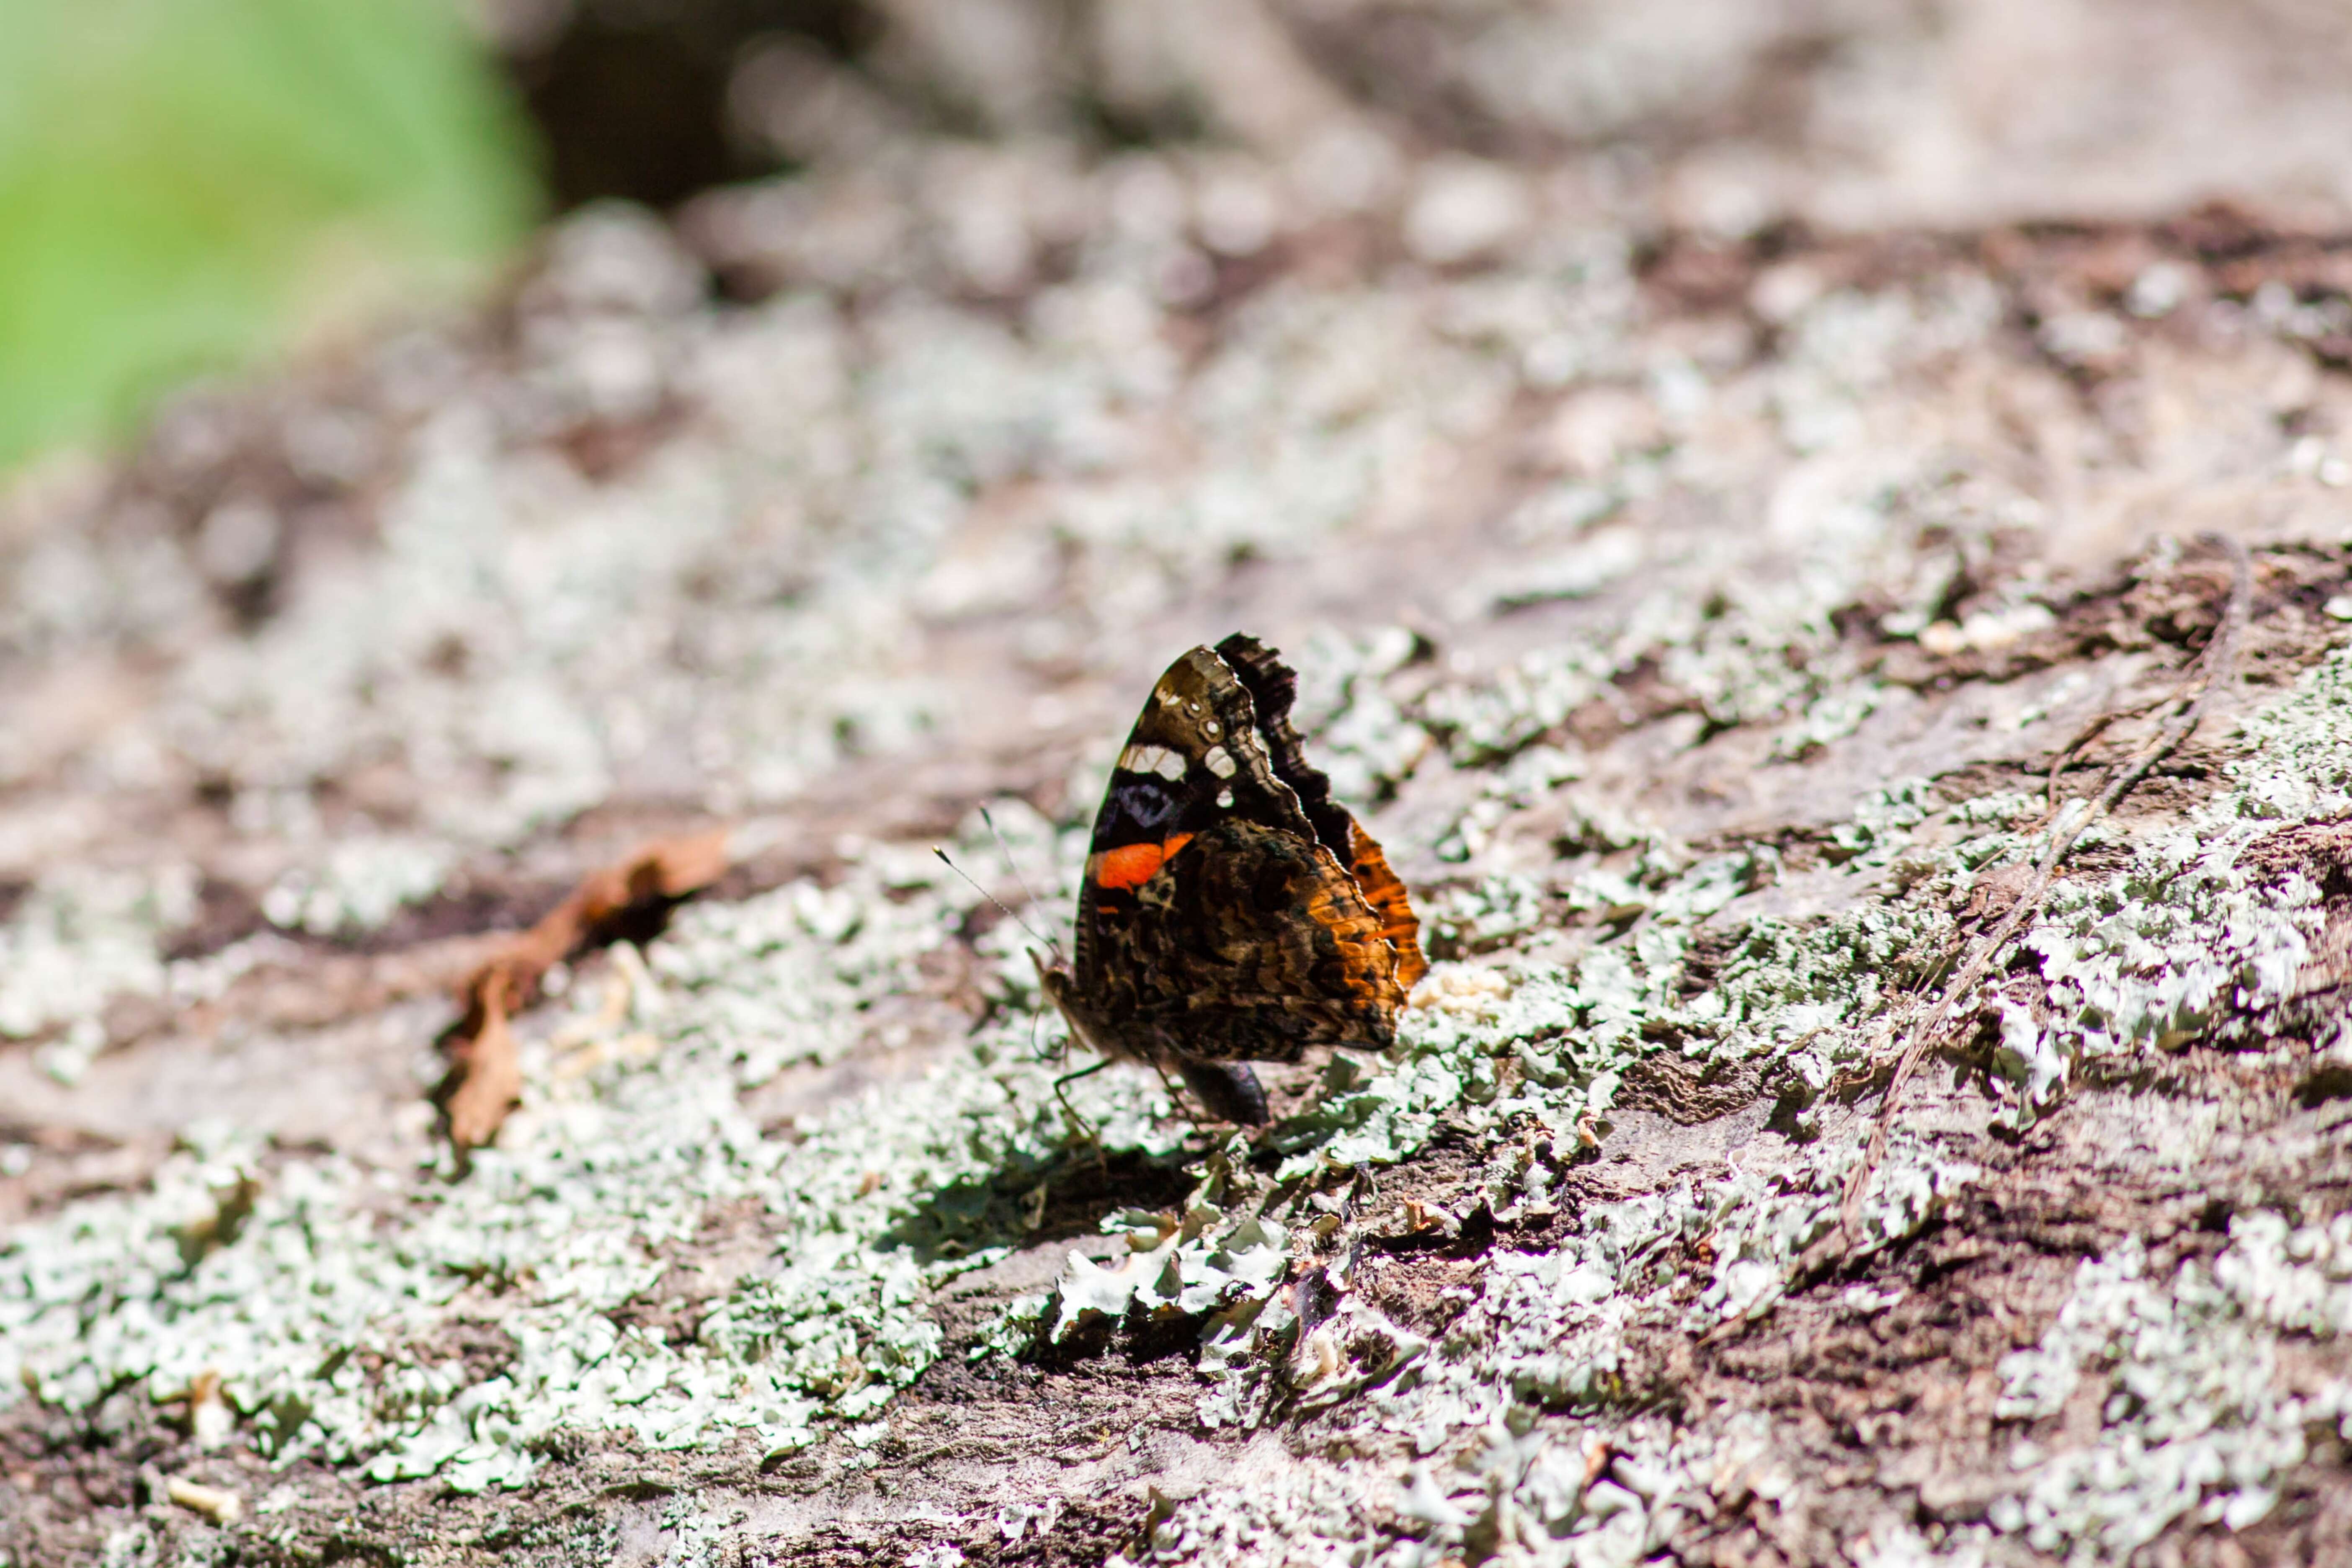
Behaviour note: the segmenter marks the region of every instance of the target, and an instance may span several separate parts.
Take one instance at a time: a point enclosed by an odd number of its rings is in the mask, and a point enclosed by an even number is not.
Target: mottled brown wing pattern
[[[1144,1059],[1181,1072],[1213,1114],[1255,1124],[1265,1118],[1265,1098],[1243,1062],[1297,1060],[1312,1046],[1388,1047],[1405,993],[1425,970],[1408,896],[1375,843],[1330,796],[1328,778],[1307,763],[1290,714],[1297,679],[1267,647],[1238,634],[1215,649],[1192,648],[1162,675],[1122,750],[1095,825],[1079,901],[1074,973],[1045,972],[1045,986],[1083,1042],[1107,1055]]]
[[[1161,1060],[1176,1055],[1211,1060],[1297,1060],[1310,1046],[1346,1044],[1381,1049],[1393,1040],[1394,1015],[1403,997],[1392,980],[1393,958],[1380,937],[1380,921],[1326,850],[1311,840],[1234,818],[1206,830],[1161,874],[1141,887],[1114,937],[1127,955],[1103,993],[1106,1011],[1133,1037],[1137,1054]]]
[[[1418,946],[1418,922],[1402,882],[1389,867],[1380,846],[1331,795],[1328,777],[1306,760],[1303,742],[1290,718],[1297,693],[1297,676],[1276,654],[1254,638],[1237,632],[1216,646],[1216,651],[1252,696],[1258,730],[1264,735],[1273,772],[1293,789],[1318,839],[1348,868],[1369,904],[1381,915],[1381,934],[1396,952],[1396,982],[1407,993],[1427,971],[1427,963]]]
[[[1179,855],[1202,829],[1237,815],[1307,837],[1313,832],[1294,795],[1275,777],[1256,731],[1251,700],[1227,666],[1207,648],[1195,647],[1163,672],[1123,746],[1095,822],[1077,910],[1075,968],[1078,987],[1091,993],[1116,983],[1129,964],[1104,951],[1107,936],[1132,909],[1134,893]]]

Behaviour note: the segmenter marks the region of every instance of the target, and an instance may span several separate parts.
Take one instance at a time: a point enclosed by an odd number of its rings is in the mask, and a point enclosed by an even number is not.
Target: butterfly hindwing
[[[1213,1060],[1297,1060],[1310,1045],[1346,1044],[1381,1049],[1392,1040],[1394,1008],[1402,999],[1392,980],[1393,958],[1379,937],[1379,921],[1328,853],[1315,841],[1231,816],[1207,829],[1138,893],[1112,937],[1124,955],[1126,986],[1114,975],[1111,991],[1129,990],[1136,1001],[1130,1026],[1151,1036],[1160,1052]]]
[[[1307,761],[1303,742],[1289,717],[1297,691],[1297,675],[1263,644],[1244,634],[1235,633],[1218,644],[1216,651],[1252,695],[1257,728],[1265,739],[1272,769],[1294,791],[1318,837],[1349,870],[1367,901],[1381,917],[1381,934],[1397,953],[1397,984],[1408,993],[1428,968],[1417,942],[1419,923],[1402,881],[1389,867],[1381,847],[1331,795],[1328,777]]]

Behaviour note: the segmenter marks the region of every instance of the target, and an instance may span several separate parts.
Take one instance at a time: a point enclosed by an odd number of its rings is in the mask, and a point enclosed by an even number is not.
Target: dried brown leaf
[[[710,885],[729,868],[728,833],[720,830],[649,843],[621,862],[591,872],[548,916],[509,940],[470,974],[461,991],[467,1013],[445,1044],[450,1065],[437,1095],[446,1118],[448,1136],[461,1153],[491,1142],[519,1099],[522,1082],[518,1050],[508,1019],[536,997],[546,972],[560,961],[614,939],[627,918],[659,908]]]

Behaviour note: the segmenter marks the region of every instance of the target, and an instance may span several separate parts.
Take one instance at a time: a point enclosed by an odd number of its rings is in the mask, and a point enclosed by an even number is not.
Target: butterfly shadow
[[[885,1232],[885,1245],[908,1248],[924,1264],[962,1258],[994,1247],[1020,1247],[1099,1234],[1102,1218],[1123,1208],[1161,1212],[1180,1207],[1195,1185],[1199,1151],[1181,1149],[1158,1154],[1076,1143],[1043,1155],[1018,1153],[992,1173],[944,1185],[917,1202],[908,1215]]]

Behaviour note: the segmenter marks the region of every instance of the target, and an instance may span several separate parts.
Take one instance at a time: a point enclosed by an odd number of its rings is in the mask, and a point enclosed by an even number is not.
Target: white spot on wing
[[[1181,755],[1167,748],[1148,744],[1138,744],[1128,747],[1120,755],[1118,765],[1122,771],[1156,774],[1171,781],[1181,778],[1185,771],[1185,763]]]
[[[1223,747],[1213,747],[1204,755],[1202,761],[1211,773],[1219,778],[1231,778],[1237,770],[1237,765],[1230,754]]]
[[[1234,804],[1234,791],[1228,785],[1221,789],[1216,798],[1216,804],[1220,809],[1230,809]]]

